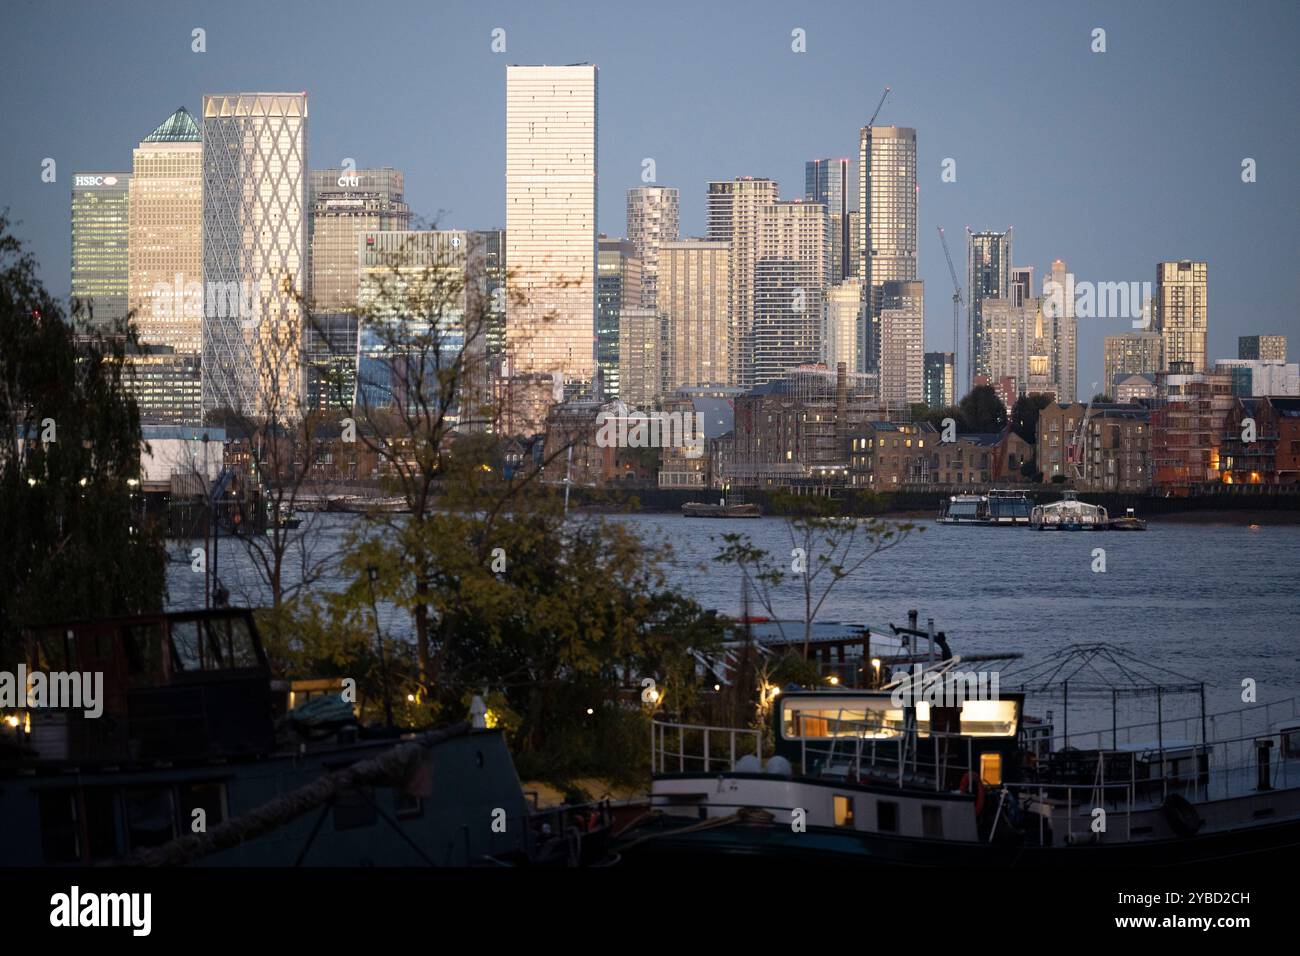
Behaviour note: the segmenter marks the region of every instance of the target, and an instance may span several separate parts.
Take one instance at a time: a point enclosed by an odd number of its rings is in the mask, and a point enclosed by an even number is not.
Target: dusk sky
[[[919,275],[927,284],[926,348],[951,349],[951,286],[935,226],[945,227],[964,286],[965,229],[1015,229],[1015,264],[1033,266],[1038,282],[1053,258],[1063,258],[1080,282],[1154,281],[1156,261],[1189,258],[1209,261],[1209,359],[1235,357],[1238,334],[1287,334],[1292,361],[1300,351],[1300,181],[1300,72],[1296,52],[1300,7],[1294,0],[1223,3],[784,3],[447,2],[62,2],[5,0],[0,36],[5,96],[0,131],[0,201],[37,255],[51,291],[68,293],[70,186],[76,170],[130,170],[131,148],[181,104],[197,115],[204,92],[308,91],[308,163],[318,169],[352,156],[360,167],[393,166],[404,171],[411,209],[445,229],[504,226],[505,65],[592,62],[599,66],[599,224],[606,235],[625,234],[625,189],[641,183],[642,159],[655,159],[658,183],[680,188],[683,235],[704,233],[706,181],[748,175],[775,178],[784,198],[802,198],[804,160],[829,155],[856,158],[858,134],[887,84],[893,90],[877,122],[917,128],[920,169]],[[1131,327],[1126,319],[1081,319],[1078,324],[1080,397],[1101,377],[1101,339]],[[1240,164],[1248,156],[1257,162],[1257,182],[1242,183]],[[58,183],[40,181],[45,156],[58,161]],[[791,30],[806,30],[807,53],[791,52]],[[507,53],[491,52],[491,31],[506,30]],[[191,52],[193,28],[206,29],[206,53]],[[941,182],[941,162],[956,159],[957,182]],[[1090,51],[1094,28],[1106,30],[1106,53]]]

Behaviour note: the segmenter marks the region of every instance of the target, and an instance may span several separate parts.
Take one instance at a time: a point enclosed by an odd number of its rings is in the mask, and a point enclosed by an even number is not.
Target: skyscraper
[[[776,181],[764,178],[743,177],[728,181],[716,181],[708,183],[708,240],[729,243],[730,281],[729,311],[732,325],[728,352],[731,369],[729,379],[732,384],[747,389],[755,385],[753,367],[753,332],[755,317],[755,270],[759,253],[761,208],[777,202],[778,188]]]
[[[626,308],[621,312],[619,341],[620,357],[619,396],[625,403],[642,408],[650,407],[663,393],[662,383],[663,361],[663,340],[660,316],[654,308]]]
[[[619,341],[621,312],[625,308],[641,308],[643,304],[643,262],[636,253],[636,248],[630,240],[599,237],[598,242],[597,300],[597,361],[600,380],[600,398],[609,398],[619,396],[619,368],[620,364]]]
[[[657,310],[662,320],[665,352],[663,392],[668,393],[682,387],[712,384],[727,385],[729,373],[729,248],[728,243],[697,239],[663,243],[659,251],[659,277]]]
[[[201,421],[201,357],[204,313],[202,231],[202,133],[193,117],[182,106],[140,142],[133,154],[133,168],[129,200],[130,218],[128,305],[134,316],[142,349],[132,358],[136,396],[143,421],[194,424]]]
[[[203,237],[205,312],[203,335],[203,413],[224,407],[252,415],[296,413],[303,391],[301,364],[302,329],[300,299],[308,294],[308,242],[307,97],[305,93],[206,94],[203,99]]]
[[[94,327],[106,330],[127,315],[129,262],[128,256],[129,226],[128,192],[131,174],[125,172],[85,172],[74,174],[71,199],[71,295],[88,306],[93,314]]]
[[[882,284],[880,308],[880,386],[882,403],[889,409],[900,409],[924,399],[924,283],[920,281],[902,281],[890,280]]]
[[[1163,338],[1158,331],[1134,331],[1104,337],[1104,380],[1099,387],[1101,391],[1116,397],[1115,390],[1119,381],[1135,374],[1148,374],[1153,376],[1165,368]]]
[[[926,352],[924,356],[924,403],[932,409],[945,408],[956,404],[955,383],[956,379],[954,353],[950,352]]]
[[[598,70],[594,65],[506,67],[506,244],[511,290],[507,305],[507,347],[515,372],[561,373],[572,394],[587,389],[595,376],[597,233]]]
[[[629,189],[627,195],[627,237],[634,247],[634,253],[642,262],[641,306],[654,307],[656,302],[659,250],[663,243],[677,241],[680,235],[679,191],[675,187],[643,186]],[[639,304],[628,302],[629,306]]]
[[[1063,260],[1057,259],[1052,264],[1050,277],[1044,277],[1043,311],[1053,327],[1052,378],[1058,388],[1057,401],[1072,402],[1077,399],[1077,326],[1074,308],[1073,279]]]
[[[1239,349],[1238,359],[1249,360],[1280,361],[1285,363],[1287,343],[1286,337],[1281,335],[1255,335],[1238,337]]]
[[[831,282],[838,282],[853,274],[852,269],[853,252],[849,211],[850,184],[849,179],[850,159],[813,159],[805,163],[805,201],[824,204],[830,221],[831,261]]]
[[[889,281],[911,281],[917,278],[917,143],[915,129],[893,126],[871,126],[860,129],[859,156],[859,212],[863,220],[860,230],[860,273],[864,281],[865,314],[863,344],[863,372],[879,372],[880,352],[880,312],[883,283]]]
[[[796,366],[817,363],[821,357],[821,335],[829,273],[828,223],[824,205],[795,200],[765,204],[758,211],[759,239],[757,259],[754,268],[752,346],[752,386],[783,378]]]
[[[988,351],[983,322],[983,302],[988,299],[1011,299],[1012,231],[1010,227],[1005,233],[990,232],[968,233],[968,267],[967,271],[968,341],[965,386],[969,390],[975,376],[982,375],[991,378]]]
[[[831,286],[827,294],[826,316],[822,338],[822,361],[829,369],[835,369],[842,361],[848,370],[857,371],[860,357],[858,348],[861,328],[862,302],[862,280],[851,276],[840,283]]]
[[[1207,263],[1184,260],[1157,263],[1154,311],[1155,328],[1163,335],[1165,368],[1171,368],[1175,362],[1189,362],[1193,373],[1207,372],[1207,328]]]
[[[311,292],[314,311],[328,313],[355,309],[358,298],[360,236],[368,232],[408,230],[412,213],[403,198],[403,173],[391,168],[355,170],[333,168],[310,171]]]

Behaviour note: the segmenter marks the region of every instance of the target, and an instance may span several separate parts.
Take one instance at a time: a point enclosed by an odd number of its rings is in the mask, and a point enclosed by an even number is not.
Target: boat
[[[940,514],[936,520],[939,524],[969,524],[1003,526],[1029,526],[1033,501],[1023,492],[1008,490],[991,490],[987,495],[965,494],[950,496],[942,505]]]
[[[1104,507],[1080,501],[1076,492],[1068,489],[1061,500],[1043,505],[1034,506],[1030,519],[1030,526],[1037,530],[1088,531],[1098,531],[1110,529],[1111,524],[1107,511]]]
[[[0,819],[5,820],[0,867],[131,863],[218,866],[421,866],[584,865],[604,862],[612,820],[608,804],[575,805],[538,812],[525,796],[501,731],[486,727],[486,707],[476,700],[469,720],[436,728],[406,730],[358,723],[338,680],[290,682],[273,674],[250,610],[224,609],[75,622],[29,634],[24,668],[51,676],[102,673],[101,713],[94,718],[79,708],[23,707],[0,714]]]
[[[1135,512],[1133,508],[1128,508],[1124,516],[1112,519],[1110,523],[1110,529],[1120,531],[1139,531],[1146,530],[1147,522],[1143,519],[1136,517]]]
[[[1030,712],[1036,694],[1061,687],[1042,680],[1068,666],[1126,659],[1124,650],[1108,645],[1078,645],[1022,672],[1012,692],[976,692],[952,700],[953,686],[971,686],[956,654],[916,645],[911,670],[870,686],[762,688],[767,727],[704,726],[656,720],[651,731],[652,781],[648,811],[641,821],[621,834],[615,847],[626,864],[717,860],[928,866],[1180,865],[1234,857],[1250,862],[1290,859],[1300,835],[1300,697],[1224,713],[1172,720],[1071,732],[1068,706],[1063,728]],[[1092,688],[1105,701],[1119,701],[1118,690],[1203,694],[1204,684],[1133,683],[1121,676],[1113,686]],[[1090,687],[1077,678],[1065,688],[1067,702]],[[1207,728],[1226,728],[1223,736],[1208,736]],[[1292,718],[1268,723],[1281,710]]]
[[[732,496],[720,499],[718,503],[690,502],[684,503],[681,510],[684,517],[711,518],[757,518],[763,515],[761,507],[755,503],[742,501],[738,497]]]

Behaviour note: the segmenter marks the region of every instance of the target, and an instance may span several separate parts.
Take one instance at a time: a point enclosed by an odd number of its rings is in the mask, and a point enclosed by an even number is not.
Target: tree
[[[92,307],[73,302],[73,325],[37,278],[37,263],[0,214],[0,544],[0,659],[15,660],[22,629],[70,619],[160,611],[165,593],[165,556],[161,535],[142,518],[138,490],[141,467],[142,437],[138,407],[130,394],[127,350],[136,341],[129,317],[104,334],[93,330]]]
[[[1095,404],[1109,404],[1114,402],[1113,398],[1109,395],[1105,393],[1097,393],[1092,396],[1091,402]]]
[[[1000,432],[1007,422],[1006,408],[993,387],[988,385],[979,385],[972,389],[961,401],[959,407],[968,430],[973,433]]]
[[[1020,396],[1013,407],[1010,415],[1012,430],[1032,447],[1036,445],[1037,423],[1041,411],[1054,401],[1051,395],[1036,393]]]
[[[834,502],[826,498],[777,493],[772,496],[772,504],[784,514],[791,547],[788,572],[784,555],[779,562],[766,550],[756,547],[747,534],[733,533],[722,534],[723,546],[714,558],[714,562],[737,565],[748,587],[753,588],[763,606],[779,624],[780,616],[776,609],[778,591],[787,580],[794,580],[803,606],[803,654],[808,656],[813,622],[835,586],[860,569],[873,557],[902,543],[913,530],[922,530],[909,523],[892,523],[873,518],[846,518],[839,516]]]

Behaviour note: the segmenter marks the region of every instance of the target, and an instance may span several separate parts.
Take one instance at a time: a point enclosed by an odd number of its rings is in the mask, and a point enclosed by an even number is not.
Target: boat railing
[[[656,773],[734,770],[738,759],[753,754],[762,765],[762,731],[755,729],[667,722],[655,720],[651,724],[651,769]]]

